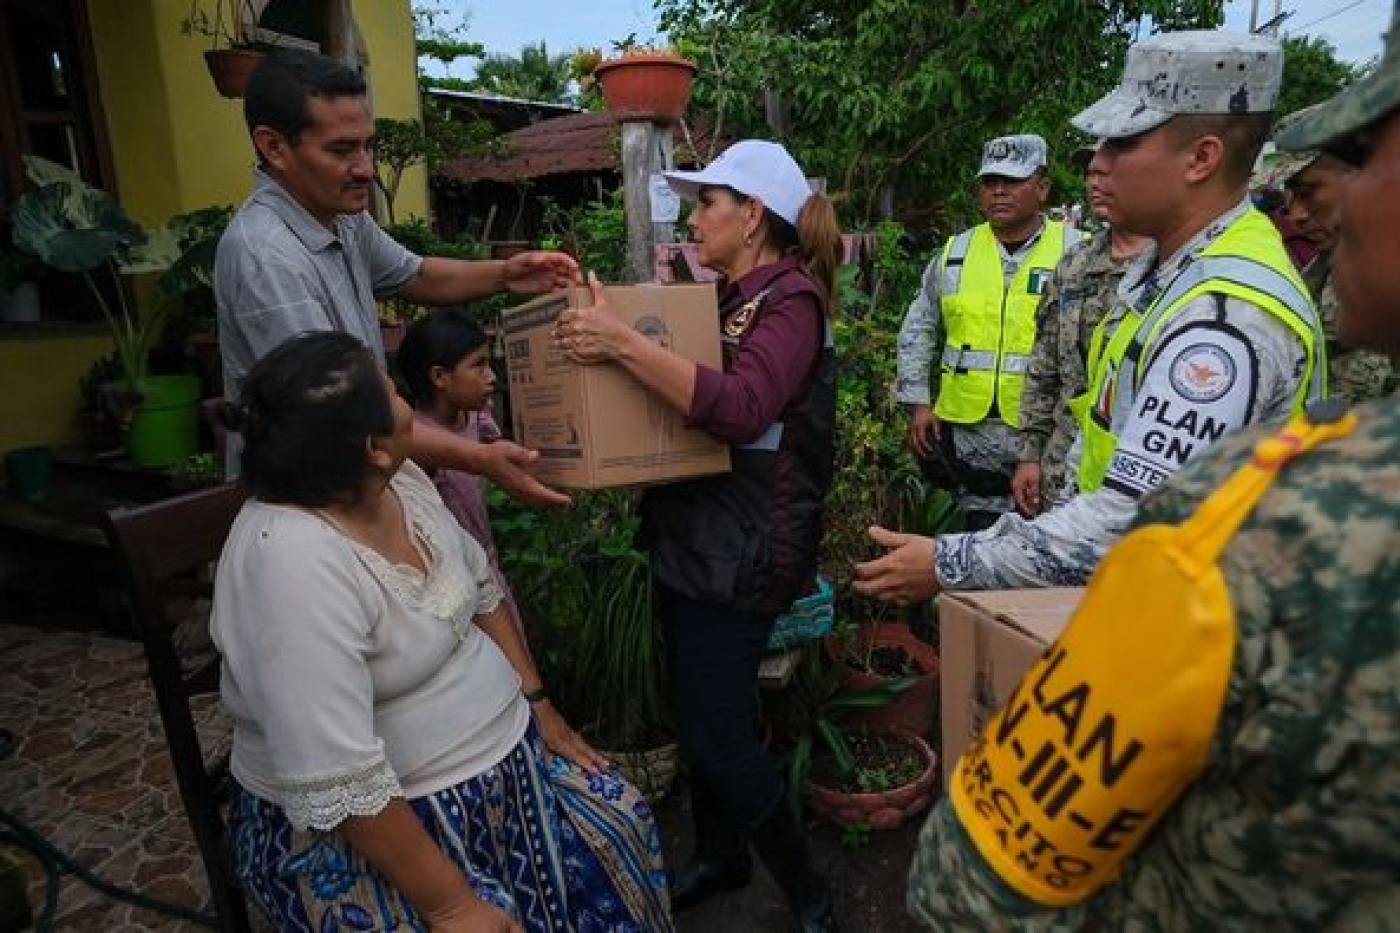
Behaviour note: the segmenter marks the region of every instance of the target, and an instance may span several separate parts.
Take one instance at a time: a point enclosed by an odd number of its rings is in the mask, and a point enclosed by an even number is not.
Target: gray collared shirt
[[[244,378],[253,364],[289,336],[308,331],[340,331],[360,338],[383,363],[384,351],[378,321],[377,299],[395,294],[417,276],[422,260],[383,232],[367,212],[337,217],[333,231],[320,224],[274,179],[260,169],[255,172],[256,188],[234,217],[218,246],[214,283],[226,396],[237,399]],[[228,445],[229,475],[237,475],[238,443]]]
[[[255,190],[234,217],[219,244],[215,270],[215,289],[226,392],[234,399],[248,370],[255,362],[289,336],[306,331],[334,330],[351,334],[360,339],[383,361],[384,353],[378,322],[377,300],[396,293],[416,277],[422,260],[383,232],[368,213],[338,216],[333,232],[319,223],[274,179],[258,169]]]

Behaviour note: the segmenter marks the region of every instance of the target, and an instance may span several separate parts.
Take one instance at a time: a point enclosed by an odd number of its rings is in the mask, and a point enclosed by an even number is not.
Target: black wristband
[[[522,690],[522,696],[529,704],[534,705],[545,701],[549,699],[548,695],[543,686],[527,691]]]

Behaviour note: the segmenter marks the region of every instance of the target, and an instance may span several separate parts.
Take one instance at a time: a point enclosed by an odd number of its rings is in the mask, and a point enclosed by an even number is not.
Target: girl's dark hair
[[[437,310],[414,322],[409,328],[396,354],[397,368],[414,404],[421,407],[430,404],[434,397],[434,388],[430,376],[433,367],[453,368],[467,355],[488,343],[487,333],[465,313],[453,310]]]
[[[390,435],[394,428],[393,408],[374,356],[356,337],[334,331],[300,334],[287,339],[253,366],[243,383],[240,402],[225,404],[220,414],[226,426],[242,434],[241,481],[254,496],[265,501],[313,507],[354,500],[370,470],[365,440]]]

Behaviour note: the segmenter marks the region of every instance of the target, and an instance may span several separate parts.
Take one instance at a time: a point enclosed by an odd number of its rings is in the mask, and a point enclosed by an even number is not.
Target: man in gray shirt
[[[564,253],[528,252],[500,262],[473,262],[415,255],[386,235],[366,211],[373,190],[374,126],[363,78],[352,70],[316,53],[282,48],[269,55],[249,79],[244,114],[259,160],[254,192],[236,214],[218,247],[215,276],[220,342],[228,396],[235,400],[248,369],[288,336],[307,331],[338,330],[357,336],[384,362],[376,301],[395,294],[423,304],[447,304],[475,299],[506,290],[524,294],[542,292],[580,280],[577,264]],[[413,458],[432,464],[487,475],[520,499],[537,504],[565,504],[568,498],[542,485],[526,471],[536,454],[511,442],[473,443],[441,428],[419,424],[413,432]],[[240,445],[231,437],[228,468],[236,476]]]

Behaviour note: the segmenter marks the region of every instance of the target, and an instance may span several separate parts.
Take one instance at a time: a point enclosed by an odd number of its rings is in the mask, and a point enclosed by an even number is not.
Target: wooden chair
[[[191,712],[190,697],[217,692],[220,669],[217,655],[194,671],[185,672],[172,639],[182,615],[171,603],[189,605],[193,599],[213,594],[206,568],[218,558],[232,523],[246,496],[242,488],[233,483],[138,507],[113,510],[106,515],[105,529],[127,583],[135,629],[142,641],[182,801],[208,875],[214,908],[222,931],[251,931],[246,902],[237,882],[231,850],[219,804],[227,797],[227,759],[213,767],[207,765]]]

